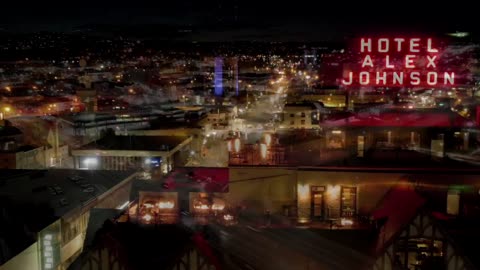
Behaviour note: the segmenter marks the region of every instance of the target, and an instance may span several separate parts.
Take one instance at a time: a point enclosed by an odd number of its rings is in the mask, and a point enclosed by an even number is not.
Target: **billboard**
[[[448,61],[442,61],[442,49],[439,41],[429,37],[422,38],[418,37],[364,37],[355,40],[352,50],[353,52],[353,62],[344,68],[342,76],[341,85],[347,86],[402,87],[451,87],[456,85],[458,79],[455,70],[448,63]]]

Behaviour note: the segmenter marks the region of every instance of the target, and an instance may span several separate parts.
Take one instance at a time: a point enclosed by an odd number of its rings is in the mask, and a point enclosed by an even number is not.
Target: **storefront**
[[[215,223],[219,223],[227,225],[232,225],[235,220],[235,215],[230,207],[222,197],[222,196],[218,194],[208,193],[190,192],[190,211],[192,214],[196,223],[199,224]]]
[[[339,219],[345,219],[354,220],[360,216],[367,215],[375,208],[378,201],[382,198],[395,182],[404,176],[400,173],[382,173],[370,171],[366,168],[365,171],[347,170],[344,171],[333,168],[306,168],[296,171],[296,202],[297,220],[301,223]]]
[[[131,220],[143,224],[172,224],[177,223],[179,218],[178,203],[178,192],[149,192],[141,191],[140,194],[138,203],[132,204],[129,210],[129,216]]]
[[[354,217],[357,213],[357,187],[350,185],[311,185],[306,184],[298,186],[298,213],[300,222],[316,221],[334,218],[349,218]]]

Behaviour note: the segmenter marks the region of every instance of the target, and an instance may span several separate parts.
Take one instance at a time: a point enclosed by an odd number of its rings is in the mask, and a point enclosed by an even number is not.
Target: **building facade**
[[[313,129],[318,128],[318,119],[320,119],[320,114],[315,105],[311,104],[286,104],[283,111],[282,120],[281,124],[279,126],[280,129]]]
[[[29,238],[29,236],[17,235],[15,244],[2,236],[1,270],[15,270],[19,269],[40,270],[54,269],[59,270],[65,270],[82,252],[90,216],[91,209],[96,208],[116,209],[129,200],[131,181],[135,178],[136,174],[123,173],[101,172],[94,179],[87,174],[78,171],[68,170],[54,170],[41,174],[42,171],[24,171],[6,182],[13,180],[11,187],[8,183],[4,191],[12,197],[13,205],[6,205],[6,212],[7,217],[11,214],[10,209],[21,209],[14,204],[27,204],[33,200],[44,203],[50,202],[55,206],[53,210],[60,217],[43,215],[41,220],[36,221],[37,226],[45,223],[45,226],[40,226],[38,231],[32,232],[35,240],[25,247],[21,244],[23,237]],[[95,183],[89,186],[95,190],[99,187],[102,192],[87,192],[84,188],[84,193],[88,194],[84,200],[78,200],[78,188],[87,183]],[[17,186],[32,177],[36,178],[37,185],[32,189],[31,187],[21,188]],[[60,193],[62,198],[58,204],[58,197],[50,195],[46,187],[54,187],[50,191]],[[22,220],[11,219],[10,222],[22,224]],[[59,179],[63,180],[63,183],[57,184]],[[26,228],[31,225],[25,223]],[[7,250],[11,251],[5,254]],[[11,188],[12,192],[8,192]]]
[[[115,145],[106,147],[103,142],[110,143],[108,138],[102,142],[94,142],[80,149],[71,151],[74,159],[74,165],[76,169],[97,170],[119,170],[119,171],[144,169],[150,171],[159,171],[164,174],[172,170],[175,165],[176,161],[181,162],[179,154],[181,150],[188,148],[192,140],[192,137],[162,136],[116,136],[111,138],[112,141],[119,139],[122,141]],[[173,137],[174,142],[171,144],[165,140],[171,141]]]

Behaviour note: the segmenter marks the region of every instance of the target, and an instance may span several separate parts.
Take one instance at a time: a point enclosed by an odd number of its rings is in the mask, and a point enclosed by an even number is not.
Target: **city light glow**
[[[308,200],[310,196],[309,191],[310,193],[310,188],[308,184],[299,184],[297,187],[298,199],[301,200]]]
[[[159,202],[157,205],[159,209],[173,209],[175,205],[173,202],[169,201],[165,202]]]
[[[340,220],[342,226],[352,226],[353,224],[353,220],[345,218],[342,218],[341,221]]]
[[[212,210],[220,210],[220,211],[224,209],[225,207],[225,205],[221,204],[213,204],[212,206]]]
[[[201,204],[199,205],[195,205],[194,208],[196,209],[203,210],[207,210],[211,208],[207,205],[205,204]]]
[[[88,168],[92,167],[93,166],[97,166],[98,164],[98,158],[92,157],[88,158],[85,158],[83,161],[84,165]]]
[[[337,199],[339,197],[340,193],[340,186],[338,185],[328,185],[327,188],[327,195],[328,195],[330,199]]]
[[[266,159],[267,155],[267,145],[265,144],[260,144],[260,152],[262,159]]]
[[[150,214],[146,214],[142,217],[143,219],[144,220],[147,222],[150,222],[153,218]]]
[[[237,152],[237,154],[240,150],[241,143],[239,138],[236,138],[234,142],[234,144],[235,152]]]
[[[265,134],[265,142],[267,146],[270,146],[271,142],[271,134],[267,134],[269,133]]]

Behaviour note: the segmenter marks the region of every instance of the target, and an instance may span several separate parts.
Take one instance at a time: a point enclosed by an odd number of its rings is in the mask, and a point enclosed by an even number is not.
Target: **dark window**
[[[294,114],[290,114],[290,117],[294,117]]]
[[[290,125],[294,125],[294,121],[290,121]]]
[[[305,117],[306,116],[304,112],[302,112],[301,115],[301,117]]]
[[[301,120],[301,125],[305,125],[305,120]]]

